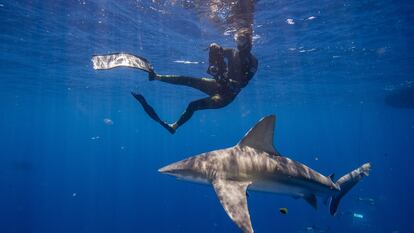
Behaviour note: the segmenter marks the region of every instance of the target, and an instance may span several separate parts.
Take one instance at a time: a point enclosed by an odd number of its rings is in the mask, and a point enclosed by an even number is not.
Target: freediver
[[[93,67],[96,70],[106,70],[118,67],[127,67],[136,68],[149,73],[148,77],[150,81],[156,80],[171,84],[187,86],[197,89],[207,94],[208,97],[191,102],[178,120],[171,124],[162,121],[154,109],[150,106],[142,95],[137,93],[131,92],[143,107],[146,113],[154,120],[167,129],[170,133],[174,134],[176,130],[191,118],[195,111],[207,109],[216,109],[224,107],[231,103],[239,93],[249,82],[256,73],[258,66],[258,60],[251,54],[252,44],[253,20],[255,4],[256,0],[240,0],[236,1],[228,0],[212,0],[208,1],[201,1],[202,5],[195,4],[194,7],[200,12],[201,18],[207,12],[209,18],[220,27],[225,26],[225,32],[235,31],[234,38],[238,48],[224,48],[219,45],[214,43],[209,46],[209,65],[207,71],[213,78],[198,78],[185,76],[171,75],[160,75],[155,72],[150,64],[145,58],[125,53],[119,53],[104,55],[97,55],[92,57]],[[227,12],[225,18],[221,17],[221,13],[224,8]],[[203,4],[207,4],[208,11],[204,11]]]
[[[195,111],[207,109],[216,109],[224,107],[231,103],[240,92],[249,82],[256,73],[258,66],[258,60],[251,54],[252,44],[252,32],[247,28],[241,28],[236,32],[234,37],[237,47],[236,49],[232,48],[224,48],[219,45],[214,43],[209,46],[209,66],[206,72],[214,77],[212,78],[199,78],[175,75],[161,75],[157,74],[151,69],[148,77],[150,81],[156,80],[167,83],[195,88],[208,95],[208,97],[196,100],[191,102],[181,116],[176,122],[169,124],[161,120],[155,110],[150,106],[142,95],[132,92],[131,93],[139,102],[143,107],[146,113],[154,120],[167,129],[170,133],[174,134],[177,129],[190,119]]]

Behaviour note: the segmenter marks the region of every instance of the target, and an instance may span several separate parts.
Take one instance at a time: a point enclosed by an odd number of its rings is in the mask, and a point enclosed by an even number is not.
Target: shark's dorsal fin
[[[332,180],[330,181],[334,182],[335,173],[330,174],[328,177]]]
[[[212,184],[219,199],[223,207],[228,215],[238,227],[242,229],[243,232],[248,233],[253,233],[253,229],[251,223],[250,217],[247,204],[246,191],[248,186],[252,182],[243,182],[224,180],[213,180]]]
[[[241,147],[248,146],[252,148],[258,149],[274,155],[281,156],[274,147],[273,142],[275,123],[275,119],[276,119],[274,115],[270,115],[261,119],[254,127],[250,129],[238,144]]]

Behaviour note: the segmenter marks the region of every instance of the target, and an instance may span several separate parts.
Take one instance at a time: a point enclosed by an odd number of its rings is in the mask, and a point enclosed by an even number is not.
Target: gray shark
[[[342,197],[365,176],[369,174],[371,164],[367,163],[345,175],[336,182],[332,182],[333,176],[325,176],[319,173],[303,164],[282,156],[274,147],[273,140],[275,121],[275,116],[271,115],[261,119],[243,138],[238,144],[232,147],[204,153],[169,165],[159,169],[159,172],[174,176],[183,180],[212,185],[223,207],[228,215],[241,230],[246,233],[252,233],[253,231],[247,204],[246,191],[250,190],[289,195],[295,198],[302,198],[315,208],[317,207],[316,195],[330,201],[330,214],[335,215],[337,208]]]

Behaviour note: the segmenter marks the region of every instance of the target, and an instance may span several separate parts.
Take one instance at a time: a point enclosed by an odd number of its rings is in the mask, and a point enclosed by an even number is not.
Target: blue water
[[[196,154],[234,145],[257,120],[268,114],[277,114],[275,145],[282,154],[307,165],[326,175],[334,172],[338,177],[368,161],[373,163],[372,173],[355,187],[342,201],[338,216],[331,218],[327,207],[320,202],[316,211],[305,202],[284,196],[252,192],[248,201],[254,232],[335,232],[394,233],[413,232],[414,205],[412,199],[414,176],[412,165],[414,152],[414,107],[399,108],[385,104],[384,97],[414,82],[414,29],[413,4],[409,1],[281,1],[261,0],[256,3],[253,52],[260,62],[258,73],[232,104],[222,109],[197,112],[189,122],[172,135],[149,118],[128,92],[132,90],[142,93],[165,120],[172,122],[180,115],[189,101],[204,96],[195,90],[147,80],[145,73],[131,69],[117,69],[106,71],[94,71],[90,60],[92,55],[124,51],[147,57],[159,73],[205,76],[208,54],[204,49],[213,41],[228,47],[234,46],[231,36],[226,36],[221,29],[192,10],[162,1],[63,1],[16,1],[2,0],[0,7],[0,232],[60,233],[167,232],[240,232],[224,211],[211,187],[179,181],[157,172],[160,167]],[[289,209],[288,215],[281,215],[278,210],[281,206]],[[193,61],[199,64],[182,64],[174,61]],[[358,199],[373,198],[374,204]],[[305,229],[311,226],[319,227],[321,231]],[[114,124],[106,124],[103,119],[111,119]],[[363,215],[363,219],[355,217],[354,213]]]

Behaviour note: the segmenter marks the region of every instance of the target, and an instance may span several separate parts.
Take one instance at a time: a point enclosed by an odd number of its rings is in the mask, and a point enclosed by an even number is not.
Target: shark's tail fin
[[[330,213],[331,215],[335,215],[340,202],[341,198],[355,186],[364,176],[368,176],[370,171],[371,165],[370,163],[365,163],[360,167],[356,169],[341,177],[335,184],[339,186],[340,187],[340,191],[339,193],[334,195],[332,198],[330,205]]]

